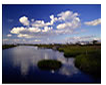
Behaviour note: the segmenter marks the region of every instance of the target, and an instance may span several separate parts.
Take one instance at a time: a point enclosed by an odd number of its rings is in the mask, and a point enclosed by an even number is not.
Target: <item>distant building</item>
[[[86,45],[86,43],[82,43],[84,42],[80,43],[82,45]]]
[[[75,44],[78,45],[86,45],[90,43],[87,41],[79,41]]]

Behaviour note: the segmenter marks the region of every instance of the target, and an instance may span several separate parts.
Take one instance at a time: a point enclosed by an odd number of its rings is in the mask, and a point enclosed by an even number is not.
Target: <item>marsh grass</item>
[[[38,67],[42,70],[58,70],[62,65],[60,61],[54,60],[43,60],[39,61],[37,65],[38,65]]]
[[[82,70],[83,71],[87,73],[91,74],[96,77],[100,77],[101,75],[101,56],[100,58],[101,54],[99,53],[94,53],[92,55],[92,53],[87,55],[83,54],[76,56],[75,61],[75,66]]]
[[[69,47],[59,48],[59,51],[64,52],[64,56],[68,58],[73,57],[75,57],[75,62],[74,62],[76,67],[77,67],[81,70],[85,72],[94,76],[95,77],[101,77],[101,47],[99,46],[71,46]]]
[[[70,46],[68,47],[62,47],[58,49],[60,52],[64,52],[64,56],[67,57],[76,57],[77,55],[84,54],[89,54],[93,53],[91,54],[98,52],[100,52],[101,51],[100,46]]]
[[[93,45],[91,46],[79,46],[75,45],[77,46],[65,45],[60,45],[60,46],[57,50],[61,52],[64,52],[64,57],[68,58],[73,57],[75,57],[75,62],[74,62],[76,67],[83,71],[83,72],[93,75],[95,77],[101,77],[101,46],[100,45],[98,46]],[[47,45],[48,48],[53,48],[53,45]],[[46,45],[44,45],[44,46],[46,49]],[[41,48],[43,46],[43,45],[42,44]]]

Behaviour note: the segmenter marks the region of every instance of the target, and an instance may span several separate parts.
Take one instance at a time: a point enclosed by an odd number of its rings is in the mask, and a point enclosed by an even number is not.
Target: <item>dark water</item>
[[[2,63],[2,79],[3,83],[95,83],[99,82],[100,84],[101,80],[100,79],[96,79],[89,75],[82,72],[74,66],[74,58],[68,58],[68,59],[63,56],[63,53],[56,51],[54,51],[50,49],[38,49],[37,47],[31,46],[19,46],[12,48],[3,50]],[[54,70],[48,71],[40,70],[37,66],[38,61],[43,59],[54,59],[58,60],[62,62],[62,66],[59,70],[55,71]]]

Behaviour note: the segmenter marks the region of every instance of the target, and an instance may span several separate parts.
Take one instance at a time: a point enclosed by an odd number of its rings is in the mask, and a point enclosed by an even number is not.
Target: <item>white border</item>
[[[101,2],[101,0],[1,0],[3,4],[8,4],[6,3],[11,4],[100,4]]]
[[[106,53],[105,55],[106,51],[106,48],[105,50],[106,44],[106,36],[105,38],[106,34],[106,4],[105,0],[0,0],[1,3],[0,8],[0,13],[1,11],[0,16],[0,22],[1,26],[0,24],[1,28],[0,35],[2,36],[2,4],[101,4],[102,9],[101,14],[102,14],[102,18],[101,21],[102,19],[101,32],[101,38],[102,44],[101,49],[102,47],[102,52],[101,55],[102,53],[101,60],[102,58],[101,62],[102,60],[101,64],[102,62],[101,68],[102,66],[102,73],[101,71],[102,75],[101,82],[102,85],[106,85],[106,77],[105,79],[106,75]],[[0,73],[1,77],[0,75],[1,85],[2,83],[2,50],[1,48],[0,50],[1,54],[0,68],[1,68]],[[2,49],[2,37],[0,39],[1,43],[0,41],[1,45],[1,47]],[[70,84],[73,85],[78,85],[76,84]],[[89,85],[94,85],[92,84],[86,84]],[[41,85],[40,83],[39,85]],[[50,85],[49,83],[48,85]],[[57,85],[56,83],[55,85]],[[85,85],[84,83],[83,85]]]

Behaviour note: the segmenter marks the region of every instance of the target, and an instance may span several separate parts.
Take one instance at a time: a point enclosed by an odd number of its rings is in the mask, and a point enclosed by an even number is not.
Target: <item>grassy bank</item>
[[[64,56],[67,57],[76,57],[78,55],[83,54],[87,54],[91,53],[100,52],[101,51],[101,47],[99,46],[69,46],[65,47],[60,47],[58,50],[62,52],[64,52]]]
[[[92,53],[94,54],[89,54],[87,55],[83,54],[76,56],[75,61],[75,66],[82,70],[83,71],[92,75],[96,77],[100,77],[101,75],[101,56],[100,58],[101,54],[99,53]]]
[[[79,68],[81,70],[85,72],[94,76],[95,77],[100,77],[101,75],[101,46],[71,46],[67,47],[59,48],[59,52],[60,51],[64,52],[64,56],[69,58],[70,57],[75,57],[75,66]]]
[[[6,49],[18,46],[16,45],[2,45],[2,49]]]

